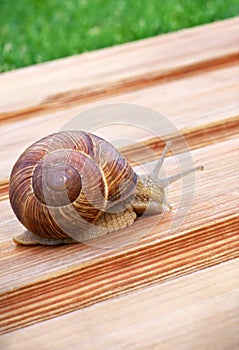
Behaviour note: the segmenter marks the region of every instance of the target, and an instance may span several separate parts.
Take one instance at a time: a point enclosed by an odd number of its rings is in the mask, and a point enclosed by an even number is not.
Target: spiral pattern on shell
[[[131,195],[136,186],[137,176],[123,156],[109,143],[98,136],[80,131],[63,131],[43,138],[32,145],[21,155],[14,166],[10,177],[9,194],[12,207],[20,222],[30,231],[42,237],[51,238],[64,238],[81,232],[86,229],[89,223],[93,224],[107,209],[123,201]]]

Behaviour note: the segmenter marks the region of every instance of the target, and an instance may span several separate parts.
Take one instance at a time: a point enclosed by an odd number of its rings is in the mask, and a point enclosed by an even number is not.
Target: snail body
[[[9,187],[9,195],[12,208],[20,222],[26,227],[27,231],[12,240],[17,244],[31,245],[35,244],[52,245],[64,243],[83,242],[126,227],[133,224],[135,220],[145,212],[150,215],[162,213],[165,200],[164,188],[171,182],[186,174],[181,174],[169,179],[159,180],[158,174],[167,150],[167,145],[152,174],[143,176],[137,175],[127,161],[110,143],[95,135],[76,130],[56,133],[43,138],[32,145],[19,157],[11,172]],[[194,168],[185,173],[194,172]]]

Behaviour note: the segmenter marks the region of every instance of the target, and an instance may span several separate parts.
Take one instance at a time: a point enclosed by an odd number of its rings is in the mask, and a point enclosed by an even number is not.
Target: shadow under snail
[[[33,245],[37,244],[48,245],[67,243],[83,242],[124,228],[132,224],[145,212],[149,215],[162,213],[165,200],[164,190],[167,185],[188,174],[203,167],[198,167],[166,179],[159,179],[158,175],[169,145],[168,143],[151,174],[140,176],[136,174],[127,161],[110,143],[95,135],[76,130],[71,131],[64,131],[47,136],[36,142],[24,151],[17,161],[11,172],[9,188],[10,203],[18,219],[28,230],[12,239],[16,244]]]

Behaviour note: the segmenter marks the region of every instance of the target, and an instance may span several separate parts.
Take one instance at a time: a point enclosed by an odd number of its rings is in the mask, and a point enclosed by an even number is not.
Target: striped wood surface
[[[31,324],[70,312],[130,291],[137,298],[134,290],[154,284],[159,288],[165,288],[166,294],[168,283],[161,287],[157,283],[169,280],[181,284],[179,277],[238,257],[238,210],[239,200],[236,185],[238,178],[238,133],[239,129],[238,112],[238,19],[236,18],[120,46],[39,65],[0,75],[0,157],[1,161],[0,176],[0,239],[1,301],[0,328],[2,333],[13,331]],[[172,220],[180,218],[182,183],[173,183],[168,193],[168,199],[173,208],[160,217],[144,218],[126,230],[89,245],[73,245],[57,247],[16,247],[11,240],[12,235],[22,232],[23,228],[13,215],[8,200],[8,179],[11,168],[20,153],[30,144],[44,135],[58,130],[73,117],[88,108],[118,102],[139,104],[164,114],[182,134],[190,146],[195,165],[205,165],[205,171],[196,175],[195,190],[187,193],[184,205],[188,204],[193,194],[194,200],[189,212],[175,233],[170,230]],[[159,138],[138,134],[138,144],[124,147],[122,152],[128,157],[146,165],[155,159],[154,155],[162,152],[163,142]],[[152,127],[164,140],[171,140],[177,145],[178,135],[166,130],[160,130],[156,122]],[[177,171],[177,161],[170,153],[165,162],[165,171],[170,175]],[[179,144],[174,153],[179,158],[184,156]],[[155,152],[144,154],[145,145]],[[21,337],[22,333],[9,333]],[[179,300],[185,300],[182,292]],[[134,337],[129,331],[128,337]],[[233,267],[239,260],[234,260]]]

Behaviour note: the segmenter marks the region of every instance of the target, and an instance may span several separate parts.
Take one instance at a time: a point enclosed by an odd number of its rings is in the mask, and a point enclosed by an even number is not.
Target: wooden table
[[[71,57],[7,73],[0,75],[0,140],[1,144],[0,193],[0,250],[1,302],[0,325],[1,332],[0,349],[211,349],[215,350],[234,349],[239,348],[239,276],[238,213],[239,201],[237,189],[238,173],[239,90],[238,49],[239,18],[235,18],[136,42]],[[31,247],[15,246],[11,240],[12,236],[22,232],[23,228],[14,215],[10,207],[8,197],[8,179],[12,167],[21,152],[30,144],[43,136],[59,130],[76,115],[92,107],[118,102],[141,105],[163,114],[175,125],[188,143],[195,165],[205,165],[205,171],[196,175],[193,204],[187,216],[176,232],[170,232],[170,224],[180,202],[181,183],[172,184],[168,196],[174,210],[165,212],[159,223],[158,215],[140,220],[141,227],[149,228],[148,234],[127,244],[109,249],[80,244],[52,247],[35,246]],[[121,151],[131,159],[135,157],[145,164],[154,159],[142,152],[145,145],[160,155],[164,144],[158,137],[145,139],[136,146],[127,146]],[[176,168],[174,157],[169,154],[165,163],[168,172],[173,173]],[[138,226],[133,226],[121,233],[125,239],[137,233]],[[162,136],[176,143],[175,134],[166,133]],[[156,134],[161,134],[157,122],[153,127]],[[175,151],[180,157],[182,150],[178,147]]]

